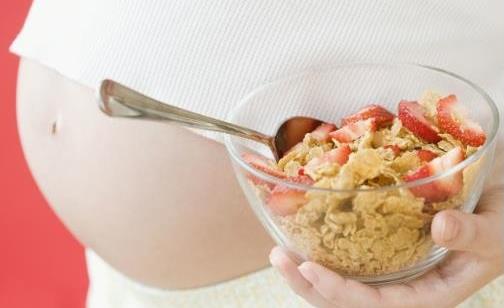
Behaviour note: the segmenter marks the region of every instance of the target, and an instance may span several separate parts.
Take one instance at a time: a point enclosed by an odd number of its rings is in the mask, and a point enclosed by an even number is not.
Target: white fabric
[[[87,303],[87,308],[164,308],[181,307],[196,308],[202,307],[209,308],[222,308],[226,307],[235,308],[307,308],[311,306],[289,289],[281,276],[271,267],[233,280],[202,288],[178,291],[157,289],[144,286],[130,279],[114,269],[91,250],[86,250],[86,257],[90,282]],[[504,275],[482,289],[463,303],[457,308],[479,308],[483,307],[494,308],[504,307]]]
[[[314,67],[322,67],[348,62],[373,61],[415,62],[441,67],[466,77],[486,89],[502,108],[504,104],[504,0],[434,0],[416,1],[394,0],[345,0],[323,1],[269,0],[227,0],[215,1],[193,0],[120,0],[98,1],[35,0],[23,29],[11,47],[12,51],[22,56],[36,60],[89,87],[96,87],[103,78],[112,78],[158,99],[214,117],[225,118],[240,98],[260,84]],[[98,302],[95,307],[107,307]],[[144,301],[150,297],[146,292]]]
[[[224,118],[240,98],[260,84],[313,67],[323,67],[340,63],[360,61],[399,61],[424,63],[447,69],[473,80],[489,90],[504,82],[504,0],[472,1],[468,0],[420,1],[389,0],[385,1],[351,0],[319,1],[315,4],[309,1],[279,0],[230,0],[214,1],[192,0],[169,1],[97,0],[76,1],[54,0],[35,1],[24,28],[11,47],[13,51],[26,57],[35,59],[90,87],[96,87],[101,79],[110,77],[159,99],[212,116]]]
[[[185,290],[162,290],[144,286],[130,279],[114,269],[91,250],[86,250],[86,257],[90,283],[87,304],[87,308],[145,308],[186,307],[195,308],[199,307],[212,308],[234,307],[250,308],[263,307],[286,308],[306,308],[311,307],[287,287],[282,278],[274,269],[270,267],[242,277],[207,287]]]

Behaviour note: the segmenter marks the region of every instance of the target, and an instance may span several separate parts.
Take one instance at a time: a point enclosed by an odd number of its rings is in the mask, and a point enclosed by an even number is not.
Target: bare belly
[[[78,239],[96,252],[114,267],[136,280],[154,286],[165,288],[191,288],[230,279],[266,266],[268,250],[274,245],[249,208],[235,179],[223,145],[204,138],[184,129],[165,124],[108,118],[98,110],[94,90],[73,82],[38,64],[23,59],[19,72],[17,112],[20,136],[28,163],[39,186],[53,209]]]

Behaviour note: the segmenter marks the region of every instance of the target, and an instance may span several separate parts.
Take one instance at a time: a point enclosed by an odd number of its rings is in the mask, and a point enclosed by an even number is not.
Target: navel
[[[51,123],[50,130],[51,135],[55,135],[59,132],[61,124],[61,119],[60,115],[58,115],[55,120]]]

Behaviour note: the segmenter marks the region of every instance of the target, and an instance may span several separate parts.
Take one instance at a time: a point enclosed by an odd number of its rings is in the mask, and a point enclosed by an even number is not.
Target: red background
[[[87,280],[82,247],[78,243],[59,221],[43,199],[31,176],[22,153],[16,128],[15,101],[15,93],[18,58],[8,52],[8,47],[20,29],[28,11],[31,1],[27,0],[0,0],[0,307],[13,308],[23,307],[52,308],[84,307]]]

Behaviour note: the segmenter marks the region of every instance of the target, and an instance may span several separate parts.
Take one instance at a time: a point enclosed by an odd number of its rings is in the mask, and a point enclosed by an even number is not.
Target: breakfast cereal
[[[464,115],[454,95],[444,97],[428,91],[420,101],[400,101],[398,116],[377,105],[371,105],[352,115],[344,118],[340,128],[330,124],[307,135],[275,164],[268,164],[256,157],[245,159],[251,165],[276,177],[322,189],[302,191],[277,185],[270,186],[251,177],[253,184],[262,187],[263,199],[272,213],[273,218],[294,246],[309,258],[334,270],[347,275],[373,275],[393,272],[411,265],[425,257],[433,245],[430,235],[430,223],[434,214],[441,210],[460,206],[467,197],[469,188],[474,178],[476,164],[465,169],[424,185],[408,187],[403,184],[442,173],[476,152],[485,143],[485,136],[482,129]]]

